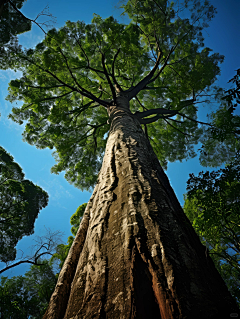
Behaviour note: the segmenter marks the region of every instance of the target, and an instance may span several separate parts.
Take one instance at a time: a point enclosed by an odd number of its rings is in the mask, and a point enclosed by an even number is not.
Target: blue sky
[[[23,142],[21,136],[23,128],[9,120],[7,117],[11,110],[12,105],[4,99],[7,94],[8,81],[20,77],[20,72],[6,71],[0,71],[0,110],[1,114],[0,121],[0,144],[10,153],[23,169],[26,178],[32,181],[40,186],[48,192],[50,196],[49,205],[41,211],[35,225],[35,231],[34,235],[23,238],[17,246],[19,252],[18,257],[20,257],[23,250],[26,254],[31,254],[31,247],[34,243],[34,238],[45,234],[45,227],[49,228],[53,231],[59,230],[64,232],[63,242],[67,242],[67,238],[70,234],[70,217],[82,203],[87,202],[91,196],[91,192],[82,192],[69,184],[63,177],[64,174],[56,175],[50,173],[50,169],[55,163],[50,150],[38,150],[35,147]],[[205,45],[226,57],[221,67],[221,75],[218,79],[217,84],[223,87],[227,87],[227,82],[237,73],[234,71],[240,67],[240,38],[239,34],[240,26],[240,0],[211,0],[212,4],[217,8],[218,13],[210,24],[210,26],[204,34],[205,40]],[[71,0],[66,1],[60,0],[28,0],[21,11],[28,17],[34,19],[48,4],[49,10],[56,19],[55,28],[62,27],[67,20],[75,21],[80,20],[90,23],[94,12],[105,18],[112,15],[121,22],[127,22],[120,15],[121,12],[114,7],[119,2],[112,0],[104,0],[100,1],[94,0],[83,1]],[[175,163],[169,164],[167,174],[181,204],[183,205],[183,195],[186,190],[186,182],[191,172],[197,174],[202,170],[207,170],[198,163],[198,157],[190,160],[179,163]],[[42,40],[44,36],[41,30],[34,25],[31,31],[20,36],[20,42],[23,46],[32,47]],[[2,274],[10,277],[24,274],[28,269],[29,265],[20,265]],[[0,263],[0,269],[5,265]]]

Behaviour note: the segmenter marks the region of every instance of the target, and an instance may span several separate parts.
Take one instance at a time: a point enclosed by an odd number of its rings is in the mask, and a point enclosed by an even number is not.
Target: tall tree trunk
[[[164,319],[187,318],[191,319],[216,318],[229,318],[231,313],[237,313],[238,309],[236,304],[210,258],[180,206],[164,172],[161,168],[148,140],[139,123],[130,113],[127,98],[119,94],[116,106],[112,106],[109,111],[111,126],[102,167],[94,192],[89,202],[74,242],[59,277],[55,290],[43,319],[81,319],[94,318],[125,319]]]

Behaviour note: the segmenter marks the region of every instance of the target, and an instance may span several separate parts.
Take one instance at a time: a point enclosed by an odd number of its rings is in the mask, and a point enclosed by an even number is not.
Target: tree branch
[[[35,262],[28,260],[23,260],[25,261],[20,261],[14,264],[10,265],[6,267],[1,270],[0,269],[0,274],[10,269],[19,265],[23,263],[29,263],[35,265],[44,265],[42,264],[38,264]]]
[[[87,60],[87,65],[88,63],[87,67],[83,67],[86,68],[97,73],[99,77],[99,74],[98,73],[106,74],[101,70],[100,70],[93,68],[90,66],[90,62],[88,57],[86,53],[81,44],[81,41],[80,43],[76,37],[75,38],[75,39],[77,42],[79,46]]]
[[[178,111],[165,109],[166,108],[158,108],[156,109],[152,109],[142,112],[137,112],[134,114],[133,115],[138,118],[142,118],[147,116],[155,114],[168,115],[174,116],[175,115],[179,112]]]
[[[166,14],[156,1],[153,0],[153,1],[163,14],[166,18],[167,15]]]
[[[75,88],[68,85],[62,81],[56,76],[51,72],[48,70],[46,70],[30,60],[25,57],[25,58],[28,62],[32,63],[37,66],[45,72],[49,73],[52,76],[65,86],[66,86],[76,91],[84,96],[89,98],[102,105],[106,107],[110,106],[105,102],[97,98],[91,93],[85,89],[80,86],[73,75],[70,68],[69,67],[67,60],[61,49],[59,45],[58,46],[60,52],[64,58],[68,69],[71,75],[71,76],[74,80],[74,81],[81,90],[82,91],[80,91]],[[23,15],[21,11],[17,9],[17,7],[13,4],[11,0],[8,0],[8,1],[11,5],[21,16],[30,21],[34,23],[43,31],[46,36],[47,34],[41,26],[34,20],[30,19]],[[56,39],[49,34],[48,35],[57,42]]]
[[[145,119],[137,118],[140,124],[144,124],[144,125],[152,123],[156,121],[161,118],[165,118],[164,117],[160,115],[156,115],[156,116],[149,118]]]
[[[214,127],[214,125],[207,123],[199,121],[198,121],[187,116],[186,115],[179,112],[176,113],[184,117],[197,123],[207,125],[213,127]]]
[[[106,69],[105,62],[105,55],[102,53],[101,52],[102,56],[102,64],[104,72],[105,75],[111,90],[113,97],[114,103],[116,103],[116,95],[115,88],[114,88],[110,79],[108,73]]]
[[[92,99],[93,99],[92,97],[96,98],[92,93],[85,89],[80,85],[75,77],[72,72],[69,66],[67,59],[65,55],[62,51],[62,50],[59,45],[59,50],[64,59],[69,72],[76,85],[77,85],[83,93],[84,91],[86,95],[84,95]]]
[[[135,97],[136,99],[140,105],[143,109],[148,110],[140,101],[136,95]]]
[[[156,62],[154,66],[150,72],[149,72],[147,76],[146,76],[135,86],[134,87],[124,91],[129,93],[128,96],[129,101],[134,97],[136,96],[138,92],[142,90],[149,82],[150,84],[150,80],[157,69],[161,59],[162,53],[163,52],[158,52],[158,57]]]
[[[64,87],[64,85],[56,85],[48,87],[38,86],[25,85],[27,86],[27,87],[39,89],[50,89],[55,88]]]
[[[148,90],[161,89],[170,89],[167,87],[151,87],[147,86],[142,89],[143,90]]]
[[[114,56],[113,62],[112,65],[112,75],[113,81],[117,89],[121,92],[123,91],[121,87],[116,80],[115,76],[114,67],[117,56],[119,54],[120,50],[120,47],[117,52]]]
[[[164,118],[164,121],[172,127],[178,131],[182,134],[186,136],[193,136],[191,134],[185,133],[180,130],[172,125],[172,124],[167,121],[168,120]]]
[[[73,92],[74,91],[70,91],[68,92],[58,96],[56,96],[45,98],[37,102],[39,103],[44,101],[51,100],[64,97],[65,96]]]
[[[35,260],[36,261],[27,260],[23,260],[13,264],[6,267],[1,270],[0,269],[0,274],[12,268],[24,263],[29,263],[37,266],[41,266],[45,264],[43,263],[38,263],[37,260],[43,255],[48,254],[53,255],[52,253],[48,252],[44,252],[40,254],[39,254]]]
[[[176,64],[188,57],[190,57],[188,56],[190,55],[186,56],[179,60],[171,63],[166,65],[170,66],[174,64]]]
[[[140,26],[136,24],[136,25],[143,34],[144,34],[148,41],[149,46],[151,49],[153,55],[154,55],[153,52],[153,45],[152,45],[148,36],[141,28]]]
[[[104,101],[99,99],[93,95],[90,96],[77,88],[68,84],[63,81],[50,71],[45,69],[33,61],[28,59],[26,56],[22,56],[22,58],[26,60],[30,63],[35,65],[40,69],[45,72],[51,75],[52,77],[65,86],[69,88],[73,91],[75,91],[86,97],[91,99],[96,102],[97,102],[102,105],[106,107],[110,106],[109,105],[108,103]]]

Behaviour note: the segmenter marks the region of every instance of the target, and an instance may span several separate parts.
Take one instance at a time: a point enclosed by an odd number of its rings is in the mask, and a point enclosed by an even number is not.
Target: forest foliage
[[[224,279],[230,291],[240,306],[240,148],[233,152],[234,157],[232,161],[227,161],[225,167],[214,171],[200,172],[198,176],[191,174],[187,182],[187,192],[185,196],[184,210],[204,245],[208,248],[210,255],[223,279]],[[213,145],[220,147],[223,140],[237,140],[239,137],[240,116],[238,115],[240,103],[240,69],[238,69],[235,76],[229,82],[234,85],[228,90],[225,90],[223,96],[219,99],[222,106],[216,113],[212,115],[214,127],[210,128]]]
[[[42,260],[42,266],[31,265],[29,272],[28,270],[24,276],[15,276],[11,278],[2,276],[0,283],[0,310],[1,318],[12,319],[24,319],[28,318],[37,319],[41,319],[45,312],[49,301],[56,284],[57,280],[52,264],[47,260]]]
[[[240,305],[240,213],[240,172],[239,153],[234,162],[228,164],[225,168],[210,172],[201,172],[198,176],[190,175],[187,187],[187,195],[185,195],[184,211],[190,220],[195,230],[199,236],[202,242],[208,248],[209,253],[222,277],[225,281],[230,291]]]
[[[21,167],[15,162],[13,158],[5,149],[0,146],[0,261],[5,262],[13,261],[16,257],[16,246],[19,240],[26,236],[33,234],[35,221],[41,209],[47,206],[48,202],[48,193],[32,182],[24,178],[24,174]]]
[[[215,14],[215,10],[208,1],[186,0],[181,8],[177,2],[170,3],[165,0],[154,0],[140,1],[131,0],[121,6],[132,21],[127,26],[112,17],[104,19],[95,14],[91,23],[67,21],[63,28],[50,30],[43,41],[31,49],[23,49],[17,44],[16,35],[30,29],[30,22],[18,20],[20,26],[7,33],[0,54],[3,69],[9,67],[22,71],[22,77],[10,82],[8,102],[23,102],[22,106],[13,108],[10,118],[25,127],[23,135],[25,141],[39,148],[52,148],[56,163],[52,169],[53,173],[65,172],[66,180],[83,190],[91,188],[95,185],[103,157],[110,125],[106,108],[115,101],[119,92],[128,92],[130,99],[130,110],[139,120],[163,167],[167,168],[167,163],[196,156],[196,144],[201,142],[200,161],[202,165],[215,167],[227,162],[226,168],[213,172],[202,173],[197,177],[191,176],[186,197],[185,211],[203,242],[207,246],[216,266],[225,280],[234,297],[239,299],[239,180],[239,159],[236,155],[239,148],[240,120],[236,112],[239,102],[239,73],[231,80],[235,87],[227,91],[213,86],[220,71],[220,65],[224,58],[205,46],[202,32]],[[35,219],[40,209],[47,205],[47,194],[25,179],[21,169],[5,151],[1,148],[1,206],[0,257],[5,261],[15,259],[15,245],[23,235],[32,233]],[[29,315],[37,309],[45,309],[50,291],[54,287],[56,278],[47,262],[45,267],[32,268],[24,277],[2,278],[0,291],[9,309],[28,308]],[[73,241],[86,205],[82,204],[71,219],[72,233],[66,245],[59,244],[51,262],[58,260],[61,268]],[[217,108],[209,114],[208,124],[198,117],[206,95],[218,102]],[[15,20],[15,14],[9,6],[0,23],[0,31],[4,30],[9,13]],[[185,4],[189,11],[189,18],[184,18],[182,14]],[[36,189],[40,200],[30,197]],[[38,287],[32,284],[31,277],[40,282]],[[47,291],[45,278],[49,278],[50,285]],[[3,247],[3,241],[9,243],[7,250]],[[15,227],[21,217],[21,227]],[[16,1],[19,9],[23,1]],[[3,155],[11,165],[4,162]]]
[[[198,1],[186,1],[186,6],[192,4],[190,18],[181,18],[181,11],[174,1],[169,7],[166,1],[132,1],[122,6],[132,21],[127,25],[120,23],[112,17],[104,19],[95,14],[91,24],[87,24],[81,21],[75,22],[67,21],[63,28],[50,30],[43,41],[34,48],[15,53],[15,68],[24,72],[21,78],[10,82],[8,100],[12,102],[23,101],[23,106],[13,108],[10,118],[20,124],[25,124],[24,140],[37,147],[53,149],[56,162],[52,169],[53,173],[65,172],[65,176],[68,181],[83,190],[94,186],[100,169],[109,129],[106,107],[115,101],[117,92],[128,92],[131,113],[137,117],[148,135],[150,141],[163,167],[167,168],[167,163],[197,156],[193,146],[202,140],[207,145],[210,131],[205,129],[198,116],[202,96],[210,90],[220,71],[219,65],[223,60],[223,56],[212,52],[210,48],[205,47],[202,32],[215,13],[214,8],[206,1],[202,4]],[[236,140],[227,141],[223,140],[226,151],[220,161],[224,161],[229,148],[236,150]],[[201,161],[207,166],[212,160],[211,156]],[[215,152],[216,147],[212,150],[208,147],[207,152]],[[204,158],[205,151],[199,156]]]
[[[74,214],[70,217],[71,231],[73,236],[69,236],[67,244],[57,244],[51,258],[47,259],[41,259],[38,261],[38,265],[31,265],[30,270],[25,273],[24,276],[16,276],[9,278],[3,275],[0,282],[0,314],[7,319],[24,319],[28,318],[37,319],[41,319],[46,310],[49,301],[57,282],[58,275],[63,265],[78,229],[87,204],[85,203],[80,205]]]

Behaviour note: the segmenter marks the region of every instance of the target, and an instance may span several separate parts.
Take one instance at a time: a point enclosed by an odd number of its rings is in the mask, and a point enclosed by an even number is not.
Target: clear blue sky
[[[7,94],[8,82],[13,79],[19,77],[21,73],[15,73],[10,70],[5,71],[0,71],[0,110],[1,114],[0,123],[0,144],[10,153],[23,169],[26,178],[32,181],[40,186],[48,192],[50,196],[49,205],[41,211],[35,225],[35,234],[31,236],[23,238],[16,247],[20,250],[18,256],[21,257],[21,250],[27,254],[31,254],[31,249],[26,248],[33,246],[36,235],[40,236],[44,234],[45,230],[44,226],[54,231],[59,230],[64,232],[63,242],[67,242],[67,238],[70,234],[70,217],[76,210],[79,205],[89,200],[91,193],[87,192],[82,192],[72,186],[64,179],[63,174],[58,175],[50,174],[50,169],[55,163],[50,150],[37,150],[35,147],[23,142],[21,135],[23,128],[9,120],[7,117],[11,110],[12,105],[4,99]],[[218,13],[211,23],[210,26],[204,34],[206,46],[225,56],[225,60],[221,67],[222,72],[217,84],[223,87],[227,87],[227,83],[236,73],[234,71],[240,67],[240,37],[239,33],[240,27],[240,0],[211,0],[212,4],[217,8]],[[127,22],[120,15],[121,12],[113,7],[119,2],[112,0],[104,0],[100,1],[94,0],[83,1],[71,0],[43,0],[39,1],[35,0],[28,0],[21,11],[28,17],[33,19],[42,11],[45,6],[49,5],[49,11],[57,18],[56,28],[63,26],[66,20],[76,21],[81,20],[90,23],[94,12],[105,18],[112,15],[121,22]],[[206,169],[199,165],[198,158],[180,163],[169,164],[167,174],[181,204],[183,205],[183,195],[186,189],[186,182],[190,173],[197,173]],[[24,46],[31,47],[35,45],[43,39],[43,33],[38,27],[34,26],[31,31],[20,36],[20,43]],[[2,274],[10,277],[24,274],[28,269],[29,265],[20,265]],[[4,266],[0,262],[0,269]]]

